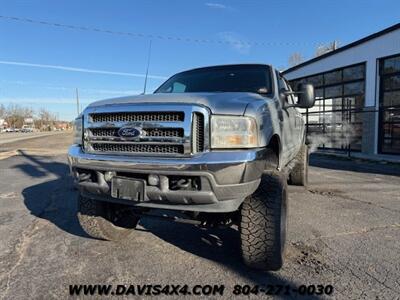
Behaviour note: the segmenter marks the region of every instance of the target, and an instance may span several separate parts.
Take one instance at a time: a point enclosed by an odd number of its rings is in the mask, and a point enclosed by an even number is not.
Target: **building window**
[[[363,63],[297,79],[291,81],[291,85],[296,91],[299,83],[310,83],[314,85],[316,99],[315,106],[303,112],[306,124],[308,140],[313,143],[321,149],[328,149],[361,151],[362,121],[362,110],[365,100],[364,96],[365,90],[365,64]]]
[[[390,154],[400,154],[400,55],[398,55],[393,57],[381,59],[380,64],[380,118],[379,116],[380,124],[379,128],[380,130],[380,140],[379,149],[381,153]]]
[[[400,72],[400,56],[394,56],[396,57],[387,58],[382,60],[381,67],[381,75],[394,73],[399,72]]]

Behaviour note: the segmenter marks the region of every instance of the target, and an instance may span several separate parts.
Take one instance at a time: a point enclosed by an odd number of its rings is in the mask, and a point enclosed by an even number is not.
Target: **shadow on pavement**
[[[298,286],[294,283],[280,276],[278,272],[264,272],[251,270],[244,266],[241,259],[239,247],[239,232],[233,228],[221,229],[204,229],[189,225],[144,218],[141,223],[145,230],[155,235],[166,242],[174,245],[194,255],[205,258],[227,267],[242,277],[251,281],[255,284],[264,286],[273,285],[289,286],[293,288]],[[77,193],[72,187],[72,179],[68,176],[69,170],[67,164],[54,161],[50,158],[31,156],[21,152],[27,162],[16,166],[30,176],[37,178],[43,177],[50,172],[56,179],[34,185],[23,190],[24,203],[34,216],[48,220],[61,229],[73,235],[90,238],[80,227],[76,214],[77,210],[75,198]],[[288,295],[277,295],[273,297],[287,299]],[[317,296],[307,296],[307,299],[321,299]]]
[[[28,175],[35,178],[44,178],[49,175],[56,176],[56,179],[36,184],[26,188],[22,192],[25,206],[30,210],[31,214],[37,217],[48,220],[61,229],[71,234],[83,237],[89,237],[80,226],[76,214],[77,210],[76,201],[76,192],[73,188],[72,180],[69,175],[69,169],[67,164],[55,161],[50,157],[31,156],[20,150],[20,155],[25,158],[25,162],[14,167],[20,169]]]
[[[192,225],[175,223],[147,218],[143,218],[140,223],[145,229],[163,240],[185,251],[212,261],[227,267],[235,272],[242,277],[251,281],[256,285],[266,287],[269,285],[275,286],[279,285],[284,286],[289,286],[292,288],[298,288],[297,284],[279,275],[279,272],[269,272],[257,271],[247,268],[243,263],[241,257],[239,241],[239,233],[235,228],[218,229],[214,228],[208,229],[199,228]],[[286,299],[291,297],[282,294],[272,296],[276,298]],[[310,295],[305,297],[308,299],[321,299],[317,296]]]
[[[343,158],[324,155],[316,154],[310,154],[310,166],[311,166],[336,170],[356,172],[362,173],[379,174],[385,175],[400,176],[400,164],[388,163],[383,163],[354,159]]]

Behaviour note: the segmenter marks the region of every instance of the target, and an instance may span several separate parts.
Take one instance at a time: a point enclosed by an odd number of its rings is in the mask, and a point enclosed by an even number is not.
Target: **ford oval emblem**
[[[141,128],[133,127],[123,127],[118,130],[118,134],[121,138],[130,139],[135,138],[139,138],[142,134],[142,130]]]

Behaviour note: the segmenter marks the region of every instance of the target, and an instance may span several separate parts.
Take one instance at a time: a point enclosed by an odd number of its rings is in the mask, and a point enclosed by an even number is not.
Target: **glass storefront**
[[[380,153],[389,154],[400,154],[400,55],[389,57],[380,60],[380,104],[379,141],[380,139],[379,148]]]
[[[362,126],[363,120],[362,111],[365,100],[364,96],[365,90],[365,64],[362,63],[318,74],[303,78],[293,80],[290,82],[293,89],[297,90],[298,84],[303,83],[310,83],[314,85],[316,98],[315,106],[303,112],[306,123],[307,135],[309,142],[322,149],[328,148],[332,149],[341,150],[361,151],[361,146]]]

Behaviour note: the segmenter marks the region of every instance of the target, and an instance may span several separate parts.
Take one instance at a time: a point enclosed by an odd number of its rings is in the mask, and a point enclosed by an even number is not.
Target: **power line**
[[[250,42],[238,40],[204,39],[185,37],[174,36],[170,36],[155,34],[148,34],[135,32],[121,31],[117,31],[95,27],[91,27],[61,23],[52,22],[20,17],[0,15],[0,19],[27,23],[38,25],[50,26],[54,27],[71,29],[75,30],[96,32],[101,33],[139,38],[158,39],[160,40],[175,41],[193,43],[207,43],[222,44],[233,45],[256,46],[301,46],[310,45],[317,46],[323,43],[297,42],[277,42],[255,41]]]
[[[102,74],[109,75],[126,76],[143,78],[147,77],[153,79],[160,79],[164,80],[168,78],[168,77],[156,75],[134,73],[120,72],[103,70],[95,69],[90,69],[78,67],[73,67],[61,65],[54,65],[42,64],[26,62],[8,61],[0,60],[0,64],[21,66],[41,68],[54,69],[66,71],[78,72],[89,73]]]

